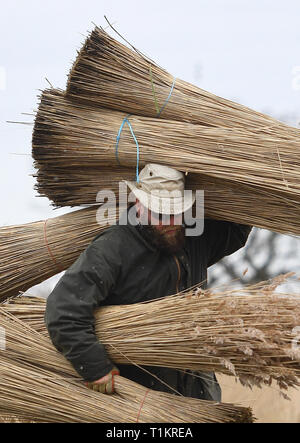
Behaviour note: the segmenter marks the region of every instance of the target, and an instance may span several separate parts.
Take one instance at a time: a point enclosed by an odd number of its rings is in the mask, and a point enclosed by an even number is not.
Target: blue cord
[[[140,151],[138,142],[130,122],[128,118],[132,114],[129,114],[124,118],[119,130],[118,133],[116,141],[115,154],[118,165],[121,166],[119,159],[118,152],[119,143],[124,125],[125,125],[126,122],[131,132],[133,138],[136,144],[137,150],[137,156],[136,177],[136,182],[139,183],[139,167]],[[174,78],[169,95],[166,100],[164,104],[160,110],[157,115],[159,118],[161,114],[168,103],[172,95],[175,85],[176,82],[176,78]]]
[[[115,151],[116,159],[119,165],[121,166],[118,155],[118,148],[121,135],[121,133],[123,129],[123,127],[126,121],[127,121],[127,117],[125,117],[120,127],[117,138],[116,143],[116,149]]]
[[[121,166],[118,155],[118,148],[121,135],[123,128],[125,123],[127,123],[131,132],[133,138],[136,144],[137,150],[137,158],[136,177],[136,182],[139,183],[139,145],[130,122],[128,119],[129,115],[125,117],[120,127],[117,138],[116,142],[116,146],[115,153],[118,164]]]
[[[139,183],[139,145],[133,130],[131,125],[128,119],[126,117],[126,121],[130,129],[132,135],[136,144],[137,150],[137,158],[136,175],[136,182]]]
[[[157,115],[159,118],[161,114],[164,109],[168,103],[170,99],[174,89],[176,81],[176,78],[174,78],[169,95],[166,100],[164,104],[161,109]]]

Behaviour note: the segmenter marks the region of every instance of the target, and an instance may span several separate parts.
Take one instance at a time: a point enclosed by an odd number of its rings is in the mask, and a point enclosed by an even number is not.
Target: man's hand
[[[115,366],[109,373],[100,379],[93,382],[86,382],[86,386],[90,389],[105,394],[113,394],[114,392],[114,376],[116,375],[120,375],[119,371]]]

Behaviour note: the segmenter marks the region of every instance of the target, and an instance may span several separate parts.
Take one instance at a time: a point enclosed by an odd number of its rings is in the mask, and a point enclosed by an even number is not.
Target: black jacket
[[[59,281],[48,298],[45,319],[50,337],[56,348],[71,362],[75,369],[85,380],[94,381],[108,373],[112,368],[112,363],[109,359],[104,348],[95,335],[94,330],[94,310],[100,306],[130,304],[167,296],[202,282],[204,288],[207,277],[207,268],[225,256],[231,254],[244,246],[251,229],[247,226],[228,222],[223,222],[205,219],[204,234],[198,237],[186,237],[185,249],[175,256],[162,254],[145,240],[138,228],[130,225],[122,226],[112,226],[97,236]],[[207,374],[201,379],[190,374],[166,368],[146,367],[149,371],[184,395],[209,399],[220,400],[220,389],[213,374]],[[118,365],[121,375],[153,389],[170,391],[165,385],[135,366],[127,365]]]

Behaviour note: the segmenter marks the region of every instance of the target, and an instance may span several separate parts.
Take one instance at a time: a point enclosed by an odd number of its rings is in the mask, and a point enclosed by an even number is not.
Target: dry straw
[[[28,224],[4,227],[0,228],[0,248],[1,252],[0,269],[0,301],[12,295],[17,295],[19,291],[25,291],[34,285],[42,282],[48,278],[68,268],[78,257],[81,252],[85,249],[95,236],[107,228],[107,224],[98,224],[96,218],[97,208],[91,207],[64,215],[46,220]],[[117,215],[113,216],[110,212],[107,218],[108,223],[115,223]]]
[[[131,362],[140,365],[153,365],[174,368],[217,372],[233,375],[247,386],[269,384],[275,379],[281,389],[299,385],[300,365],[300,353],[297,344],[295,329],[300,322],[300,295],[276,294],[275,290],[290,274],[276,278],[271,281],[234,290],[225,288],[215,291],[196,289],[172,296],[153,301],[125,306],[103,307],[95,313],[95,329],[99,338],[106,348],[113,362],[127,364]],[[5,305],[3,309],[25,321],[41,333],[47,335],[43,319],[46,302],[37,300],[29,304],[17,299],[14,304]]]
[[[28,325],[9,314],[3,307],[0,311],[0,325],[6,329],[6,350],[0,352],[0,414],[9,414],[13,416],[21,416],[23,420],[33,420],[39,422],[179,422],[251,422],[253,418],[250,409],[229,404],[211,402],[163,393],[147,389],[136,383],[119,376],[115,377],[116,394],[112,396],[101,394],[87,389],[68,363],[53,347],[48,339],[37,332]]]
[[[136,115],[129,117],[136,138],[139,144],[139,162],[141,166],[151,162],[161,163],[183,171],[198,173],[211,177],[259,187],[270,191],[281,192],[288,198],[298,200],[300,195],[299,171],[300,163],[299,157],[300,139],[294,135],[281,140],[277,137],[258,133],[254,134],[241,129],[215,127],[209,128],[193,124],[143,117]],[[99,171],[102,166],[136,166],[137,162],[137,147],[130,129],[127,125],[124,126],[118,147],[116,141],[122,122],[126,114],[101,108],[97,109],[81,104],[76,104],[65,98],[60,90],[46,90],[42,95],[35,121],[32,143],[33,148],[32,153],[38,167],[45,165],[59,168],[92,167]]]
[[[21,225],[0,227],[0,247],[1,251],[0,270],[0,301],[23,292],[68,268],[78,257],[93,239],[97,235],[117,220],[119,214],[111,208],[107,215],[106,222],[99,224],[97,220],[98,206],[79,210],[68,214],[42,221]],[[232,214],[226,203],[226,197],[234,199],[234,192],[228,189],[226,193],[215,193],[213,182],[205,196],[206,214],[218,219],[221,215],[218,208],[224,208],[223,218],[237,222],[241,220],[245,223],[250,223],[251,219],[258,224],[261,219],[255,210],[255,200],[252,201],[253,205],[249,203],[249,216],[239,219],[239,211],[243,211],[243,200],[232,207],[237,211]],[[277,219],[272,218],[269,222],[266,217],[266,226],[272,227],[277,226]],[[89,190],[88,184],[85,189],[87,196],[92,198],[92,190],[96,190],[96,185]],[[282,213],[282,217],[285,221],[287,228],[289,225],[288,214]],[[108,172],[105,179],[107,184],[113,184]],[[94,176],[87,173],[83,176],[89,181]],[[265,208],[269,207],[269,200],[265,198]],[[241,189],[236,188],[236,194],[241,193]],[[274,205],[273,213],[279,214]],[[85,195],[79,194],[83,200]]]
[[[103,30],[96,27],[87,38],[70,72],[67,87],[67,96],[77,100],[85,101],[93,105],[114,109],[134,114],[156,117],[158,108],[161,112],[159,117],[164,119],[184,121],[211,127],[238,128],[265,134],[274,134],[284,138],[293,134],[299,137],[299,130],[287,126],[272,118],[236,103],[217,96],[177,78],[174,85],[174,77],[158,66],[151,60],[141,55],[139,51],[133,50],[118,42]],[[167,100],[167,105],[163,107]]]
[[[299,205],[285,198],[278,193],[274,194],[260,189],[198,174],[187,174],[186,179],[186,189],[197,190],[204,190],[205,217],[251,225],[284,234],[300,235],[300,228]],[[120,168],[102,167],[98,170],[92,167],[86,168],[59,169],[45,165],[38,169],[36,188],[41,196],[45,196],[52,200],[54,205],[59,207],[68,206],[78,206],[103,202],[103,192],[101,201],[99,191],[109,190],[114,192],[117,202],[119,198],[129,199],[129,190],[123,187],[119,189],[119,184],[124,180],[135,180],[135,168]],[[270,214],[277,215],[270,218]]]
[[[211,189],[233,195],[239,186],[241,190],[236,199],[230,198],[218,211],[217,218],[223,218],[222,213],[226,204],[225,213],[233,213],[235,221],[243,222],[252,220],[253,215],[257,226],[275,230],[279,232],[299,235],[299,204],[300,200],[299,159],[299,143],[296,137],[280,140],[273,137],[260,134],[251,134],[245,131],[222,128],[204,128],[198,125],[136,116],[131,116],[130,120],[139,144],[139,166],[152,162],[165,164],[185,172],[200,174],[198,183],[207,181]],[[47,90],[42,95],[33,133],[33,155],[38,171],[38,189],[56,201],[55,193],[51,194],[53,180],[65,184],[65,194],[80,188],[80,180],[73,175],[74,181],[68,182],[63,178],[81,169],[86,184],[89,177],[87,171],[91,169],[101,177],[101,170],[113,169],[119,164],[133,168],[137,163],[137,147],[128,126],[124,127],[117,150],[116,139],[124,114],[109,110],[90,108],[82,104],[76,104],[64,98],[62,92],[55,90]],[[274,209],[277,215],[274,221]]]

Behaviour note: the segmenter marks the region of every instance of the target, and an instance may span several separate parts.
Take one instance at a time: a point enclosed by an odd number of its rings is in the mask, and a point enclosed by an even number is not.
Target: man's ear
[[[136,199],[136,203],[135,203],[137,215],[138,218],[140,218],[143,213],[142,210],[142,206],[139,200],[140,199]]]
[[[146,207],[137,199],[136,200],[136,205],[137,219],[138,217],[141,221],[145,217],[144,224],[147,224],[148,220],[148,211]]]

